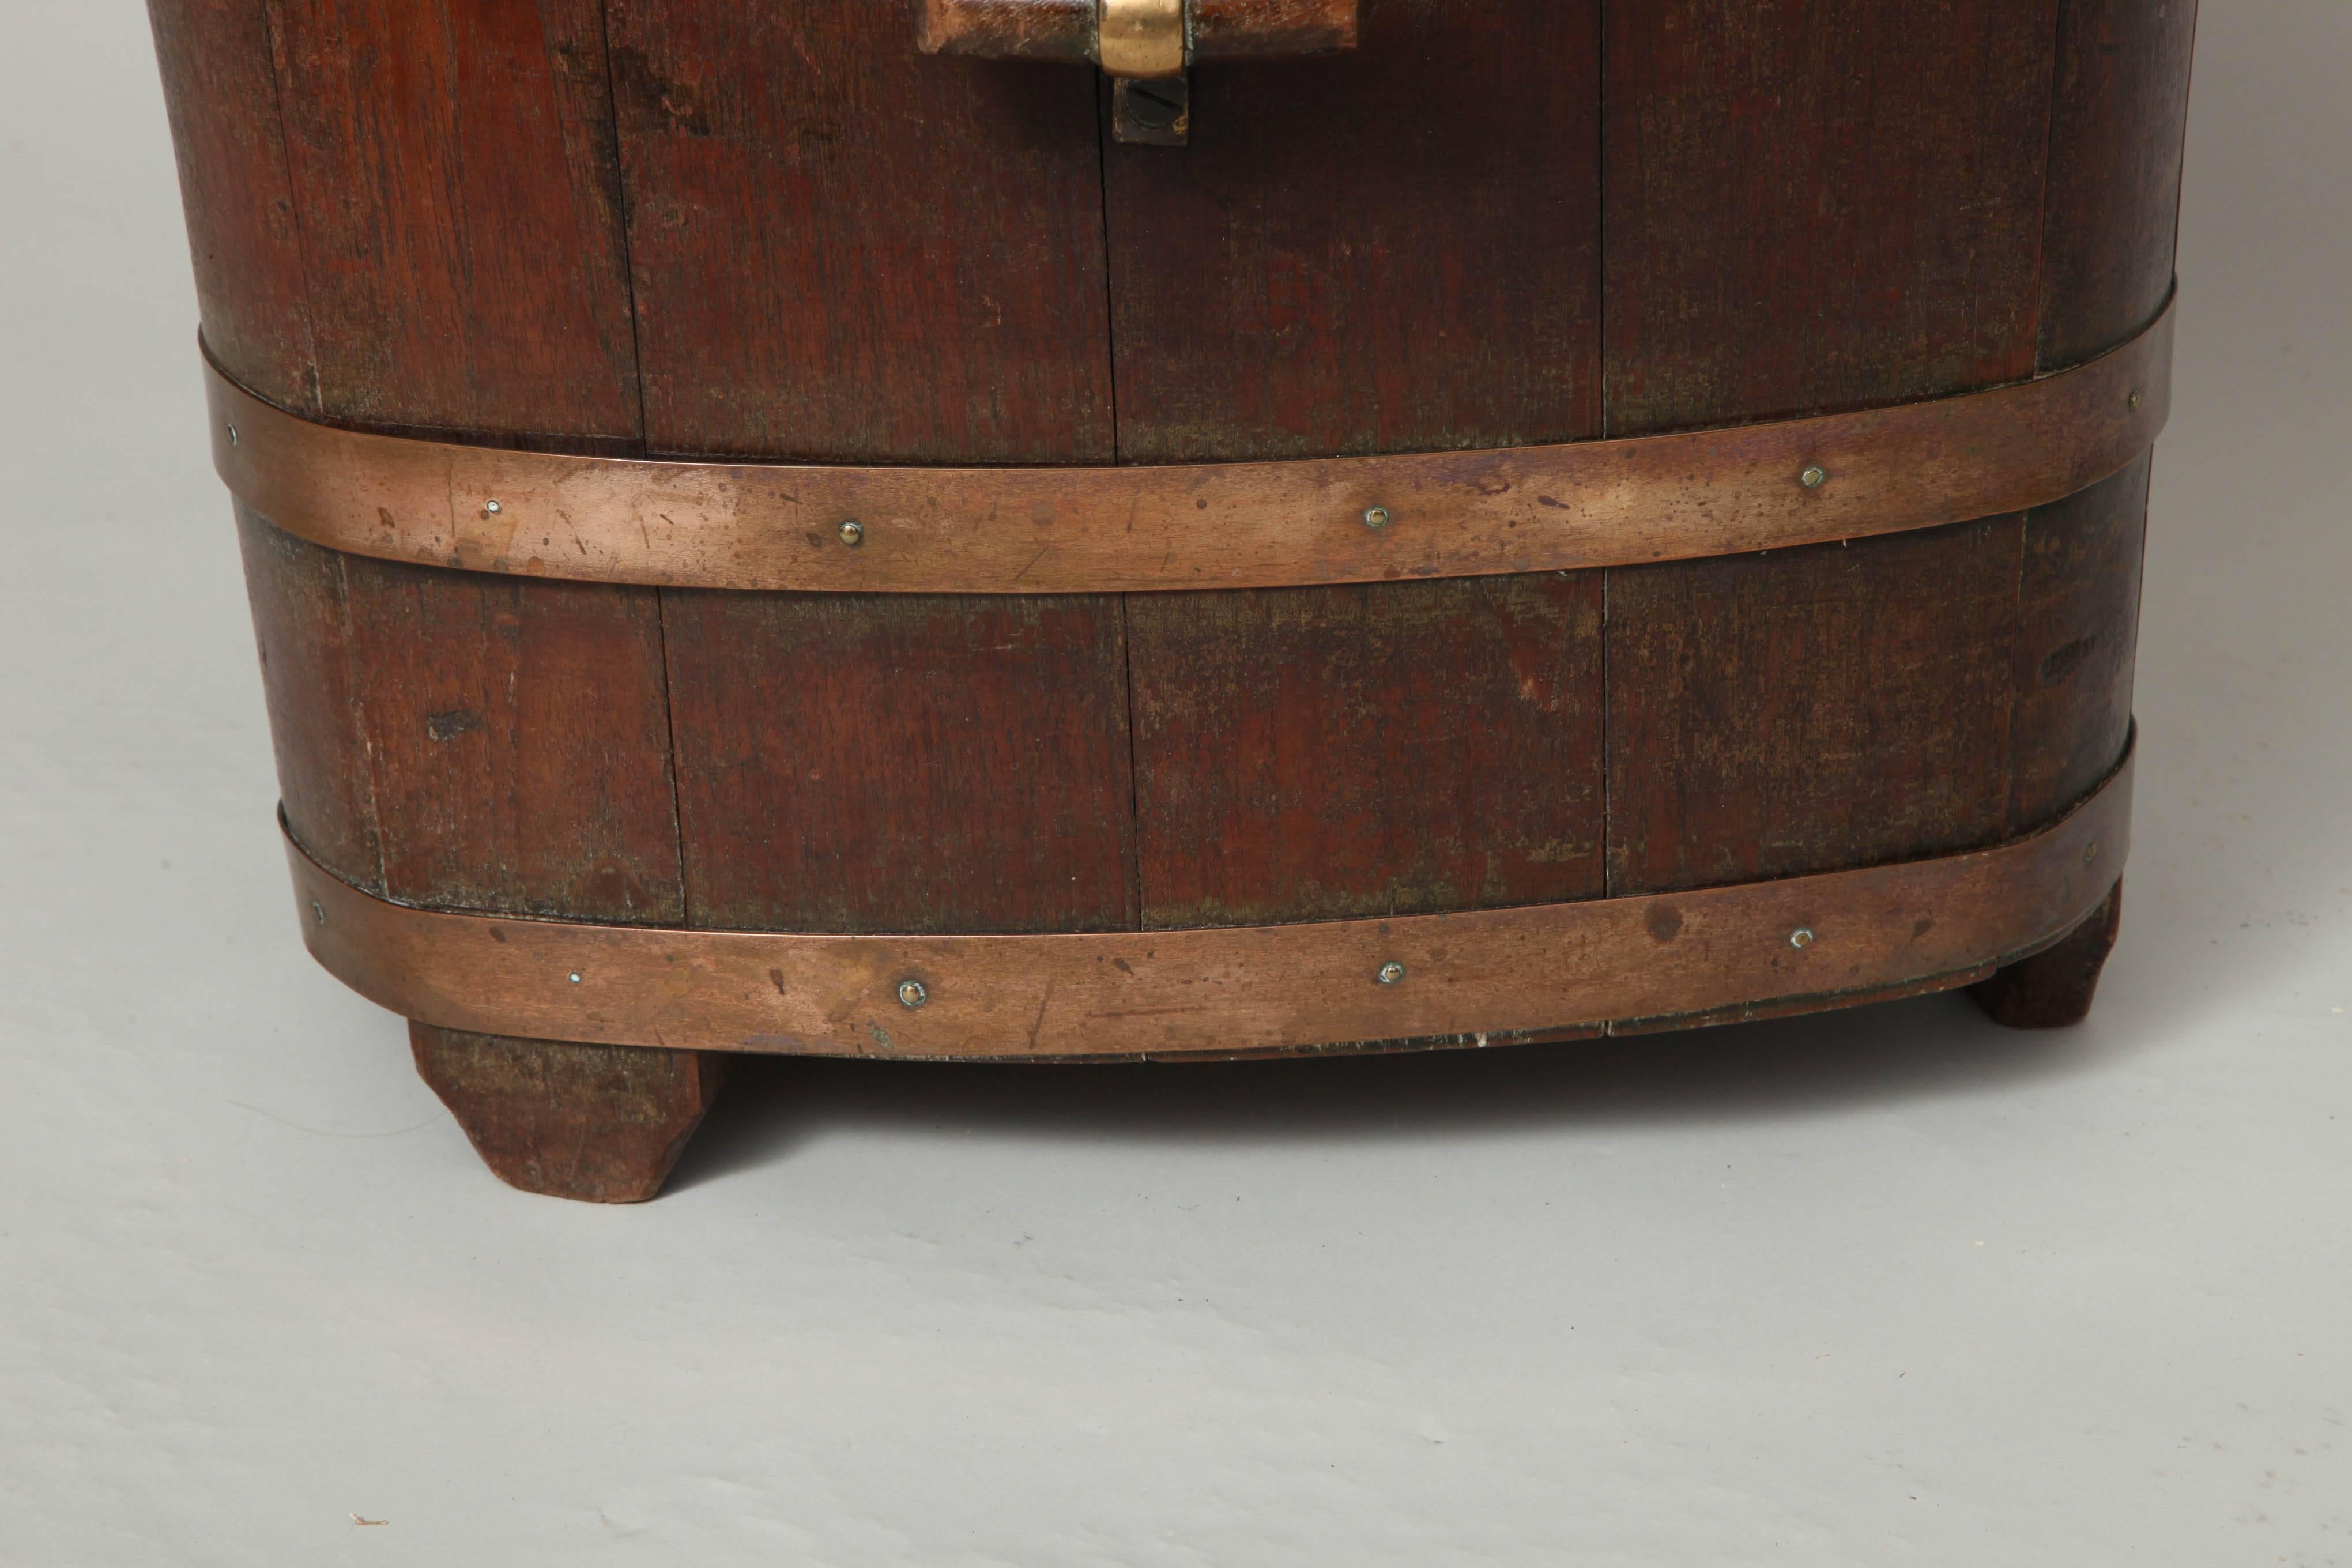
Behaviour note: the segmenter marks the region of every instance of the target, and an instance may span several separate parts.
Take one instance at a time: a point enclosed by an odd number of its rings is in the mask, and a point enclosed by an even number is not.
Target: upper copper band
[[[207,363],[215,466],[234,493],[277,526],[332,548],[386,559],[555,578],[735,589],[1015,594],[1256,587],[1579,569],[1784,548],[1937,526],[2053,502],[2118,470],[2151,445],[2168,415],[2173,314],[2168,310],[2133,342],[2077,368],[2013,386],[1848,414],[1666,436],[1452,453],[1165,467],[917,468],[684,462],[569,457],[368,434],[309,421],[261,402]]]
[[[1452,914],[1252,928],[1033,936],[828,936],[631,928],[430,911],[389,902],[347,885],[288,843],[306,940],[315,958],[362,994],[414,1020],[467,1031],[594,1043],[770,1052],[938,1058],[1216,1054],[1447,1036],[1507,1036],[1885,988],[2004,963],[2050,942],[2084,918],[2117,879],[2128,851],[2129,756],[2106,784],[2052,827],[1991,849],[1895,865],[1670,894]]]

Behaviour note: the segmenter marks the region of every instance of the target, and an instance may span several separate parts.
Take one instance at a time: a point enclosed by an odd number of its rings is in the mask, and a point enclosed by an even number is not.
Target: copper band
[[[2009,387],[1843,415],[1668,436],[1453,453],[1196,466],[942,468],[669,462],[559,456],[374,435],[310,422],[260,402],[207,363],[215,466],[233,493],[274,524],[324,546],[391,560],[554,578],[737,589],[917,593],[1132,592],[1286,585],[1569,570],[1784,548],[1936,526],[2056,501],[2121,468],[2152,444],[2169,409],[2170,308],[2131,342],[2078,368]]]
[[[343,883],[288,842],[306,941],[315,958],[362,994],[411,1019],[466,1031],[581,1042],[782,1053],[944,1058],[1216,1054],[1432,1037],[1518,1034],[1871,990],[1982,969],[2043,946],[2085,917],[2120,876],[2128,846],[2129,755],[2107,783],[2052,827],[1990,849],[1895,865],[1678,893],[1454,914],[1249,928],[1026,936],[833,936],[632,928],[431,911],[389,902]]]

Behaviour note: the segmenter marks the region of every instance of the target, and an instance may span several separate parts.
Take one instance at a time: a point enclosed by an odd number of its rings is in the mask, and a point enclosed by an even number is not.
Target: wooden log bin
[[[1971,986],[1998,1020],[2038,1028],[2081,1018],[2116,931],[2128,822],[2132,677],[2150,449],[2168,406],[2172,255],[2194,4],[2161,0],[150,0],[192,233],[215,458],[236,500],[303,933],[327,968],[410,1020],[416,1063],[500,1177],[530,1190],[614,1202],[653,1195],[740,1051],[982,1059],[1197,1058],[1580,1040]]]

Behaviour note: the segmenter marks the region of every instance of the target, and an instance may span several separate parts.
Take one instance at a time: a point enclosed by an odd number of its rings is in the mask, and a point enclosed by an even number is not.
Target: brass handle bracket
[[[1342,52],[1357,47],[1361,0],[914,0],[919,47],[926,53],[992,58],[1045,59],[1093,62],[1114,80],[1113,123],[1116,140],[1140,144],[1182,145],[1189,136],[1190,120],[1189,68],[1202,61],[1280,58]]]

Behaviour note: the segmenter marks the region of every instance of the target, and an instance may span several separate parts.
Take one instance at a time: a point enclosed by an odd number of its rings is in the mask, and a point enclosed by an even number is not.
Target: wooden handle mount
[[[1194,62],[1326,54],[1353,49],[1358,42],[1360,0],[914,0],[919,46],[926,53],[1002,58],[1092,61],[1115,77],[1139,79],[1174,76]]]

